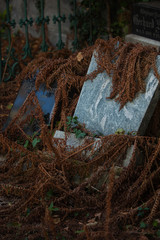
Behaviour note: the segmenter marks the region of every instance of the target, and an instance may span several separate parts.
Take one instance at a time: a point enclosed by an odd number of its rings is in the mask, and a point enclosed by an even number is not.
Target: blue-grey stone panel
[[[88,80],[84,83],[74,115],[77,116],[80,123],[85,123],[86,128],[95,133],[100,134],[106,135],[113,134],[120,128],[124,129],[126,134],[129,132],[135,131],[139,133],[137,134],[143,135],[146,129],[154,110],[159,98],[160,92],[160,88],[159,83],[152,70],[151,70],[148,75],[145,81],[146,83],[146,89],[145,93],[138,93],[135,99],[131,102],[128,102],[120,111],[120,104],[113,99],[105,99],[110,96],[112,85],[112,78],[108,76],[106,72],[98,74],[96,78],[92,81]],[[88,71],[88,75],[97,68],[97,64],[94,55],[93,55]],[[160,74],[160,54],[157,58],[157,65],[158,71]]]
[[[17,115],[19,110],[25,102],[27,98],[32,91],[35,91],[35,94],[37,98],[43,113],[44,119],[46,124],[50,124],[51,118],[52,113],[53,113],[55,102],[55,94],[57,83],[55,82],[50,90],[48,90],[47,91],[45,83],[41,84],[38,90],[36,90],[35,85],[36,76],[32,77],[34,78],[28,79],[24,79],[21,86],[10,113],[8,118],[5,124],[4,125],[2,130],[5,130],[6,128],[16,116]],[[33,121],[36,123],[32,124],[36,126],[32,127],[34,126],[29,126],[29,124],[23,129],[27,134],[31,135],[36,131],[40,128],[39,127],[36,121],[36,120]],[[32,110],[34,113],[35,106],[31,106],[33,105],[31,104],[27,106],[27,110],[26,112],[21,119],[18,119],[21,121],[25,119],[31,112]]]

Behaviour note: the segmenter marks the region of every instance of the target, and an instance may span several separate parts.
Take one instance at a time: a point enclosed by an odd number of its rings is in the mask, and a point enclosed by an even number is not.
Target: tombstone
[[[46,124],[49,124],[51,119],[51,115],[53,111],[55,102],[55,97],[56,83],[53,84],[52,89],[48,90],[46,88],[44,83],[40,85],[39,89],[37,91],[35,88],[35,84],[36,76],[30,79],[26,79],[23,81],[15,101],[11,110],[8,118],[3,128],[3,130],[8,126],[11,121],[15,118],[20,108],[21,108],[29,94],[34,90],[37,97],[42,110],[44,115],[44,119]],[[32,135],[34,131],[36,131],[39,127],[35,124],[34,128],[33,130],[33,126],[26,126],[24,130],[27,134]],[[28,106],[28,109],[21,120],[25,119],[27,115],[29,115],[32,109],[32,111],[34,110],[34,106]]]
[[[146,93],[138,93],[135,99],[131,102],[128,102],[120,111],[120,104],[113,99],[105,99],[110,96],[112,85],[112,78],[107,75],[106,71],[99,73],[93,81],[88,80],[84,83],[79,99],[78,103],[75,110],[74,116],[77,116],[80,123],[84,123],[87,129],[93,133],[107,135],[113,134],[119,129],[123,129],[127,135],[129,131],[130,132],[135,132],[141,135],[143,135],[155,108],[158,101],[160,92],[160,88],[159,83],[157,79],[154,75],[152,69],[145,80],[146,84]],[[88,70],[88,74],[94,71],[97,67],[97,63],[95,58],[94,53],[92,57],[90,65]],[[160,73],[160,55],[157,58],[157,64],[158,70]]]
[[[84,138],[76,138],[76,135],[73,133],[67,133],[66,149],[68,151],[73,150],[75,148],[82,147],[85,143],[86,140],[90,140],[91,142],[93,140],[94,142],[92,146],[92,147],[94,150],[94,152],[98,151],[102,144],[101,143],[101,139],[99,138],[95,138],[93,139],[89,137],[87,136]],[[59,140],[58,142],[61,144],[61,143],[65,141],[66,135],[66,133],[64,131],[56,130],[56,131],[53,138]],[[88,150],[87,154],[90,155],[90,151]]]
[[[75,148],[79,147],[85,143],[85,139],[84,138],[80,139],[76,138],[75,134],[73,133],[68,133],[67,138],[67,143],[66,141],[67,149],[70,150],[70,148]],[[58,130],[57,129],[54,135],[54,139],[57,139],[65,141],[65,132]]]
[[[132,30],[133,34],[136,34],[145,37],[155,40],[160,41],[160,2],[149,2],[147,3],[138,3],[133,5],[132,24]]]
[[[125,36],[125,41],[135,43],[139,42],[143,44],[144,45],[150,45],[156,47],[158,51],[160,48],[160,2],[156,1],[158,2],[149,2],[145,3],[143,2],[139,3],[135,3],[133,6],[132,17],[132,34],[129,34]]]

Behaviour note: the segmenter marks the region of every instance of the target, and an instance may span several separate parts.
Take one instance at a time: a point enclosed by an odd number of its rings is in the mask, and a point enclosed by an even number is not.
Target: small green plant
[[[75,116],[75,117],[68,116],[67,119],[67,123],[66,121],[67,126],[67,130],[70,131],[71,131],[75,133],[76,138],[84,138],[86,135],[86,133],[81,130],[81,126],[78,121],[78,117]]]
[[[79,129],[74,129],[73,131],[75,134],[76,138],[84,138],[86,135],[87,134],[83,132]]]
[[[82,230],[79,230],[75,231],[75,233],[80,234],[85,232],[83,228]]]
[[[156,228],[159,227],[159,221],[157,219],[153,221],[152,226]]]
[[[122,128],[118,128],[115,133],[117,135],[121,135],[125,134],[125,130]]]
[[[137,131],[130,131],[132,132],[128,132],[127,135],[134,136],[138,135],[137,134]]]
[[[74,116],[76,117],[68,116],[67,118],[67,122],[68,128],[66,129],[70,130],[70,128],[73,128],[78,127],[78,123],[79,125],[78,121],[78,117]]]
[[[39,143],[41,140],[40,139],[35,137],[32,142],[33,149],[34,148],[35,148],[38,142]]]
[[[42,140],[36,137],[39,136],[39,130],[37,131],[35,131],[32,136],[32,144],[33,148],[35,148],[37,144]]]
[[[38,132],[38,131],[34,132],[31,138],[32,147],[35,148],[40,141],[41,143],[41,139],[36,137],[38,136]],[[30,141],[27,139],[25,142],[25,144],[22,140],[21,142],[18,138],[17,143],[19,144],[25,146],[23,147],[27,149],[30,145]]]
[[[152,232],[152,236],[154,236],[155,238],[155,235],[157,240],[157,237],[160,238],[160,221],[159,219],[155,219],[151,222],[153,223],[149,225],[147,223],[142,220],[141,222],[140,220],[139,227],[142,229],[149,229],[151,226]],[[138,212],[137,216],[141,218],[145,217],[146,213],[150,210],[148,207],[140,207],[138,208]]]
[[[26,216],[29,216],[31,211],[30,208],[27,208],[26,212]]]
[[[7,110],[11,110],[13,106],[13,103],[9,103],[6,107]]]
[[[159,219],[155,219],[154,221],[153,219],[152,226],[152,231],[154,231],[152,235],[152,236],[156,236],[156,237],[160,238],[160,223]],[[149,227],[148,224],[143,221],[140,222],[140,227],[141,229],[145,229]]]
[[[55,207],[54,208],[53,202],[53,200],[48,208],[50,212],[54,212],[53,211],[55,212],[61,210],[59,208]]]
[[[138,209],[138,213],[137,216],[142,217],[145,215],[146,211],[149,211],[149,208],[148,207],[144,207],[143,209],[143,207],[139,207]]]
[[[54,194],[52,189],[50,189],[46,194],[45,200],[50,200],[51,198],[51,196],[52,198]]]
[[[144,222],[142,220],[140,223],[140,228],[143,229],[147,228],[148,225]]]
[[[158,219],[154,219],[152,223],[152,225],[154,229],[156,231],[156,235],[159,239],[160,237],[160,220]]]
[[[27,149],[29,144],[29,140],[26,140],[24,144],[24,148],[26,148]]]
[[[138,208],[138,212],[137,216],[140,217],[140,218],[145,216],[145,215],[149,210],[149,208],[147,207],[140,207]],[[143,229],[147,228],[148,227],[148,223],[147,225],[144,221],[141,221],[140,224],[140,228]]]

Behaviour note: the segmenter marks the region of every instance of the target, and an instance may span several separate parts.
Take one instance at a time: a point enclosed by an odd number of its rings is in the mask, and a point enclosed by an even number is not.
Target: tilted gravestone
[[[48,124],[50,123],[51,115],[53,111],[55,102],[55,97],[56,83],[54,83],[52,89],[48,90],[46,88],[45,83],[41,84],[38,90],[36,90],[35,85],[36,76],[30,79],[26,79],[23,81],[15,101],[11,110],[8,118],[4,126],[3,130],[8,126],[11,121],[15,118],[20,108],[21,108],[29,94],[33,91],[35,91],[35,94],[38,100],[41,107],[42,111],[44,115],[44,119],[46,124]],[[32,135],[34,131],[36,131],[39,127],[39,126],[35,124],[33,129],[33,126],[26,125],[24,130],[27,134]],[[35,106],[28,106],[28,110],[27,111],[24,115],[21,120],[25,119],[31,112],[32,111],[34,111]]]
[[[146,89],[145,93],[138,93],[135,99],[131,102],[128,102],[120,111],[120,104],[113,99],[105,99],[110,96],[112,85],[112,78],[108,76],[106,72],[100,73],[97,76],[93,81],[88,80],[84,83],[74,115],[77,116],[80,123],[84,123],[87,129],[94,133],[106,135],[113,134],[118,130],[116,129],[122,128],[126,133],[134,131],[143,136],[154,110],[159,98],[160,90],[159,83],[152,70],[151,70],[148,75],[145,81],[146,83]],[[88,75],[92,72],[97,68],[97,64],[94,55],[93,55],[88,71]],[[157,56],[157,68],[160,73],[160,56]]]

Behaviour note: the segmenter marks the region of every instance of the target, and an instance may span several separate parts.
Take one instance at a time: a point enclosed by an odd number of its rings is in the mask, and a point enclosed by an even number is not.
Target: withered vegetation
[[[156,59],[157,53],[155,49],[123,42],[120,38],[107,41],[97,40],[94,46],[82,50],[78,53],[73,54],[67,50],[55,51],[38,55],[34,60],[27,65],[14,81],[1,84],[0,93],[0,105],[1,129],[9,113],[6,107],[9,103],[13,103],[23,78],[32,77],[39,70],[35,81],[37,90],[42,82],[46,83],[47,88],[51,87],[53,82],[57,81],[56,100],[50,128],[45,123],[42,111],[34,91],[28,97],[16,116],[4,132],[0,131],[0,149],[1,155],[5,156],[5,160],[0,160],[0,239],[46,239],[93,240],[156,239],[158,228],[152,225],[156,219],[159,225],[160,210],[159,206],[160,196],[159,178],[160,174],[160,141],[158,137],[150,136],[115,135],[102,137],[95,143],[93,138],[87,139],[81,147],[66,151],[66,139],[60,142],[51,135],[57,129],[67,130],[66,121],[68,116],[73,115],[83,84],[88,78],[92,79],[99,73],[105,70],[113,78],[113,88],[110,98],[114,98],[119,101],[122,107],[129,101],[133,100],[139,91],[145,91],[145,79],[151,67],[159,80],[159,76],[156,67]],[[34,116],[40,126],[40,133],[37,137],[38,141],[36,146],[33,146],[33,138],[25,133],[23,129],[24,124],[29,123]],[[96,48],[98,69],[88,76],[87,71],[92,55]],[[133,147],[133,153],[129,165],[124,168],[123,163],[129,147]],[[34,110],[22,121],[22,117],[30,104],[35,106]],[[28,141],[27,148],[24,144]],[[119,39],[119,45],[116,44]]]

